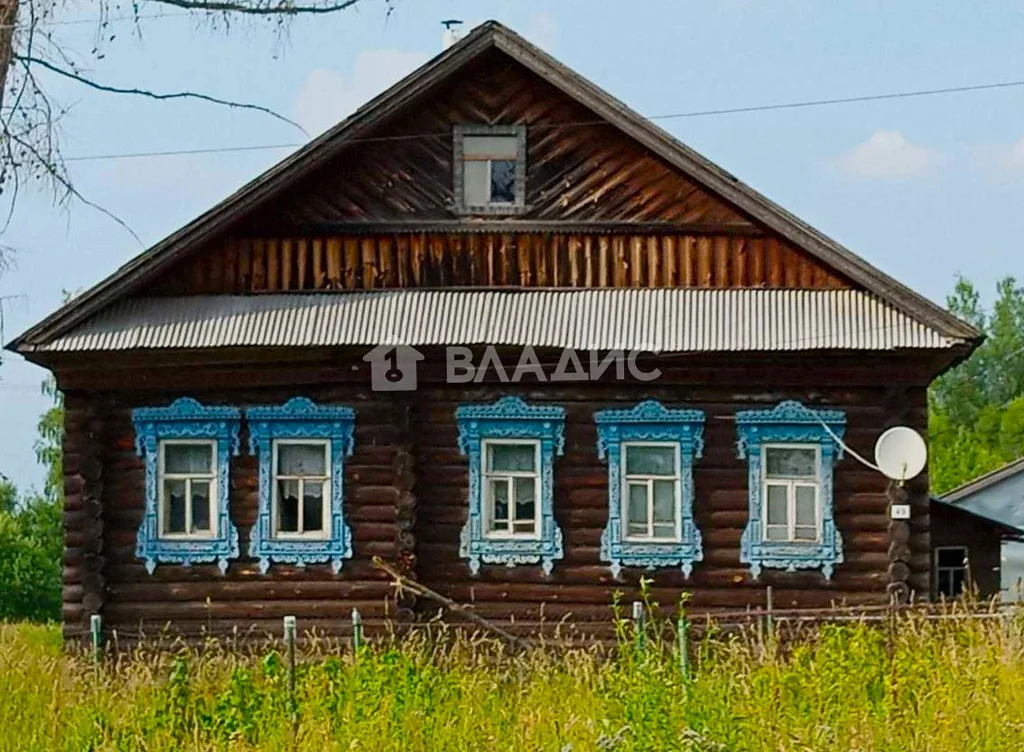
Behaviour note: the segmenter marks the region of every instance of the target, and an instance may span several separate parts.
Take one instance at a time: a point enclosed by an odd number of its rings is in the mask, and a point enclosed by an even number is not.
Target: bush
[[[12,505],[0,510],[0,620],[18,619],[36,621],[58,620],[61,616],[61,567],[63,546],[61,506],[58,502],[36,496],[20,507]]]

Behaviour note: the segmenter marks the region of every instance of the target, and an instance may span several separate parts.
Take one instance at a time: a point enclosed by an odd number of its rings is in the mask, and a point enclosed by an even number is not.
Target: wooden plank
[[[361,262],[360,267],[362,271],[362,285],[364,289],[374,289],[380,285],[380,280],[379,276],[380,272],[377,255],[376,240],[373,236],[368,236],[361,239],[360,243],[361,249]]]
[[[620,235],[616,235],[612,237],[613,264],[612,273],[612,283],[614,287],[627,287],[629,280],[629,263],[627,257],[627,238]]]
[[[269,239],[265,241],[267,276],[267,289],[271,291],[276,291],[280,289],[280,242],[276,239]]]
[[[450,233],[445,236],[446,253],[445,257],[451,270],[451,285],[456,286],[461,286],[469,284],[469,276],[467,254],[463,242],[463,236],[458,233]]]
[[[406,288],[412,286],[411,261],[411,239],[409,235],[405,234],[397,234],[395,238],[397,271],[396,282],[397,286],[401,288]]]
[[[730,285],[729,272],[730,268],[729,249],[729,238],[725,236],[716,236],[713,240],[713,250],[714,260],[713,283],[714,287],[719,288],[728,288]]]
[[[747,274],[748,261],[747,258],[747,239],[743,238],[731,238],[730,243],[731,247],[730,251],[733,263],[733,269],[731,277],[732,287],[748,287]]]
[[[629,240],[630,251],[629,272],[629,285],[632,287],[639,287],[643,285],[645,281],[645,269],[646,265],[645,252],[645,244],[643,236],[631,236]]]
[[[425,233],[416,233],[410,238],[411,268],[413,283],[416,286],[421,286],[426,284],[427,277],[428,255],[427,237]]]
[[[358,238],[354,236],[346,236],[343,241],[343,251],[344,267],[343,276],[345,289],[359,289],[363,284],[363,272],[361,261],[359,242]]]
[[[669,287],[676,287],[679,283],[677,273],[678,262],[676,236],[672,235],[664,235],[661,239],[664,274],[664,284]]]
[[[238,290],[242,292],[247,292],[252,290],[252,244],[250,240],[246,239],[237,240],[238,256]]]
[[[787,246],[782,246],[782,254],[785,285],[787,288],[794,289],[800,287],[800,259],[798,254],[793,250]]]
[[[553,286],[550,275],[549,254],[550,256],[549,245],[552,236],[538,233],[530,235],[530,243],[532,250],[531,256],[534,264],[534,285],[539,286]]]
[[[281,242],[281,257],[282,261],[281,276],[281,289],[286,290],[292,289],[292,278],[294,265],[293,250],[293,239],[283,239]]]
[[[749,279],[751,287],[764,287],[766,282],[765,277],[765,242],[763,238],[755,238],[751,240],[751,273]]]
[[[583,285],[582,246],[582,239],[578,236],[569,236],[567,243],[567,251],[569,267],[568,276],[568,285],[572,287],[580,287]]]
[[[585,274],[583,282],[584,286],[588,288],[593,287],[597,278],[595,274],[594,242],[592,237],[588,235],[583,238],[583,262],[585,270]]]
[[[337,236],[327,238],[326,245],[327,275],[327,285],[332,289],[339,289],[343,287],[342,272],[342,239]]]
[[[325,267],[324,244],[322,238],[314,238],[311,244],[312,265],[313,273],[313,285],[314,289],[325,289],[327,282]]]
[[[450,269],[447,261],[443,236],[434,234],[429,237],[429,254],[428,279],[427,284],[431,286],[445,286],[451,284],[452,278]]]
[[[223,288],[224,293],[235,294],[239,292],[237,271],[238,257],[238,241],[232,238],[225,243],[224,251]]]
[[[483,256],[483,237],[476,233],[470,233],[465,240],[465,248],[467,275],[466,284],[472,286],[481,286],[486,285],[486,265]]]
[[[815,263],[804,254],[798,254],[800,263],[799,267],[800,281],[800,287],[806,289],[814,288]]]
[[[681,237],[680,242],[681,246],[682,282],[685,287],[695,287],[697,284],[697,262],[696,237],[688,235]]]
[[[610,247],[611,242],[609,236],[602,235],[598,238],[599,284],[601,288],[608,287],[613,283],[614,276],[610,271],[613,257]]]
[[[309,260],[310,242],[308,238],[299,238],[296,244],[297,268],[297,289],[304,290],[308,289],[307,284],[307,279],[309,267]]]
[[[379,267],[379,273],[380,285],[387,288],[392,288],[396,286],[396,275],[394,255],[394,248],[391,236],[383,236],[378,238],[377,243],[377,255]]]
[[[499,276],[501,270],[501,266],[496,257],[497,256],[500,240],[494,233],[487,233],[483,247],[486,269],[485,276],[487,286],[496,286],[500,284]]]
[[[266,268],[266,253],[264,241],[258,238],[253,240],[252,251],[252,289],[255,291],[264,291],[267,289]]]
[[[704,236],[697,238],[696,242],[697,248],[697,285],[705,288],[713,286],[713,240],[709,237]]]
[[[647,286],[652,288],[664,286],[660,245],[658,236],[650,235],[647,239],[646,261],[647,263]]]
[[[768,286],[774,288],[779,288],[783,286],[784,278],[782,250],[778,241],[774,238],[768,238],[766,241],[766,260],[767,278]]]
[[[497,257],[495,262],[500,274],[500,284],[511,286],[518,282],[518,252],[515,246],[515,240],[513,234],[505,233],[500,236],[500,244]]]
[[[519,272],[519,285],[526,287],[534,284],[532,252],[531,248],[532,238],[529,234],[521,234],[516,237]]]

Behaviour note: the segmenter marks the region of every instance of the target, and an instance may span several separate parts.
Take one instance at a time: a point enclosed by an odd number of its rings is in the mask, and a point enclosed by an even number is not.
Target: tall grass
[[[306,641],[299,661],[294,708],[288,700],[285,661],[272,645],[258,652],[234,651],[213,643],[200,648],[161,652],[144,648],[106,658],[97,669],[88,654],[63,651],[57,628],[14,624],[0,625],[0,749],[7,750],[465,750],[780,750],[977,752],[1024,749],[1024,622],[1019,617],[933,620],[907,615],[893,625],[843,624],[818,627],[781,647],[752,633],[712,634],[693,645],[692,670],[685,676],[673,646],[651,639],[640,652],[632,639],[624,639],[611,656],[596,649],[541,649],[512,653],[492,641],[458,636],[442,641],[420,635],[370,644],[354,655],[329,642]]]

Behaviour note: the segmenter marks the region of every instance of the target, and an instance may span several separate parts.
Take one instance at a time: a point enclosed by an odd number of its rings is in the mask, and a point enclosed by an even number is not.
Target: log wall
[[[88,379],[84,372],[57,372],[67,393],[66,484],[68,491],[65,615],[68,636],[85,635],[89,614],[98,610],[123,639],[159,634],[166,626],[183,635],[277,633],[282,615],[296,614],[302,627],[345,634],[352,606],[358,606],[372,631],[389,619],[424,618],[437,608],[424,600],[394,603],[387,580],[371,565],[374,554],[397,563],[425,584],[458,601],[473,603],[478,613],[526,631],[555,627],[562,619],[578,630],[608,634],[614,591],[632,601],[641,574],[652,577],[654,598],[669,608],[687,591],[695,612],[764,604],[766,585],[772,585],[779,608],[886,602],[889,563],[885,481],[847,457],[835,469],[836,521],[845,541],[845,561],[828,582],[816,571],[789,573],[766,570],[756,583],[739,560],[739,541],[747,516],[747,468],[735,452],[734,412],[793,398],[846,411],[850,446],[867,455],[880,431],[898,419],[924,431],[926,420],[924,377],[919,366],[897,358],[834,357],[827,363],[800,356],[753,361],[742,357],[663,361],[663,378],[652,384],[443,385],[436,380],[443,367],[428,357],[420,373],[421,389],[412,395],[375,394],[367,389],[365,369],[336,354],[331,362],[298,359],[286,375],[276,363],[199,365],[182,358],[174,367],[132,362],[116,373],[99,366]],[[326,565],[303,568],[275,565],[263,576],[245,551],[257,504],[257,459],[245,453],[232,459],[231,515],[240,532],[242,554],[222,576],[214,566],[159,565],[151,576],[133,553],[143,510],[143,463],[134,451],[130,409],[139,405],[163,405],[184,394],[210,404],[278,404],[295,395],[351,405],[357,410],[355,454],[346,463],[346,512],[354,537],[354,556],[336,577]],[[597,458],[593,411],[606,407],[631,405],[644,398],[705,410],[707,419],[705,456],[695,464],[696,520],[703,534],[705,557],[687,582],[677,570],[627,571],[617,582],[599,557],[599,538],[607,517],[607,466]],[[485,566],[475,578],[458,555],[458,537],[467,515],[467,466],[456,446],[455,407],[466,402],[489,402],[513,392],[533,403],[553,402],[567,408],[566,452],[555,463],[555,515],[565,537],[565,557],[546,578],[538,566]],[[929,592],[927,479],[919,477],[910,488],[914,510],[908,583],[919,595]],[[877,385],[879,372],[885,372],[890,385]],[[894,394],[901,394],[899,413],[893,413]],[[90,392],[72,388],[89,382]]]
[[[223,294],[325,290],[351,290],[422,287],[657,287],[822,289],[849,287],[845,280],[813,258],[772,237],[725,234],[602,234],[473,232],[469,233],[410,233],[241,238],[221,242],[181,262],[144,293],[152,295]]]

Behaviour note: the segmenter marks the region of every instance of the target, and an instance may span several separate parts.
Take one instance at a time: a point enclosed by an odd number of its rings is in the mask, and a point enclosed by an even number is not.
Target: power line
[[[1022,87],[1024,79],[982,84],[835,98],[672,113],[648,116],[647,120],[653,121],[796,109],[911,98]],[[91,161],[253,151],[298,148],[304,144],[296,143],[265,144],[104,154],[66,157],[65,161]],[[451,136],[450,132],[437,132],[351,139],[350,144],[377,142],[401,141],[424,138],[441,138]],[[605,120],[556,122],[532,125],[531,129],[567,129],[608,124]]]

